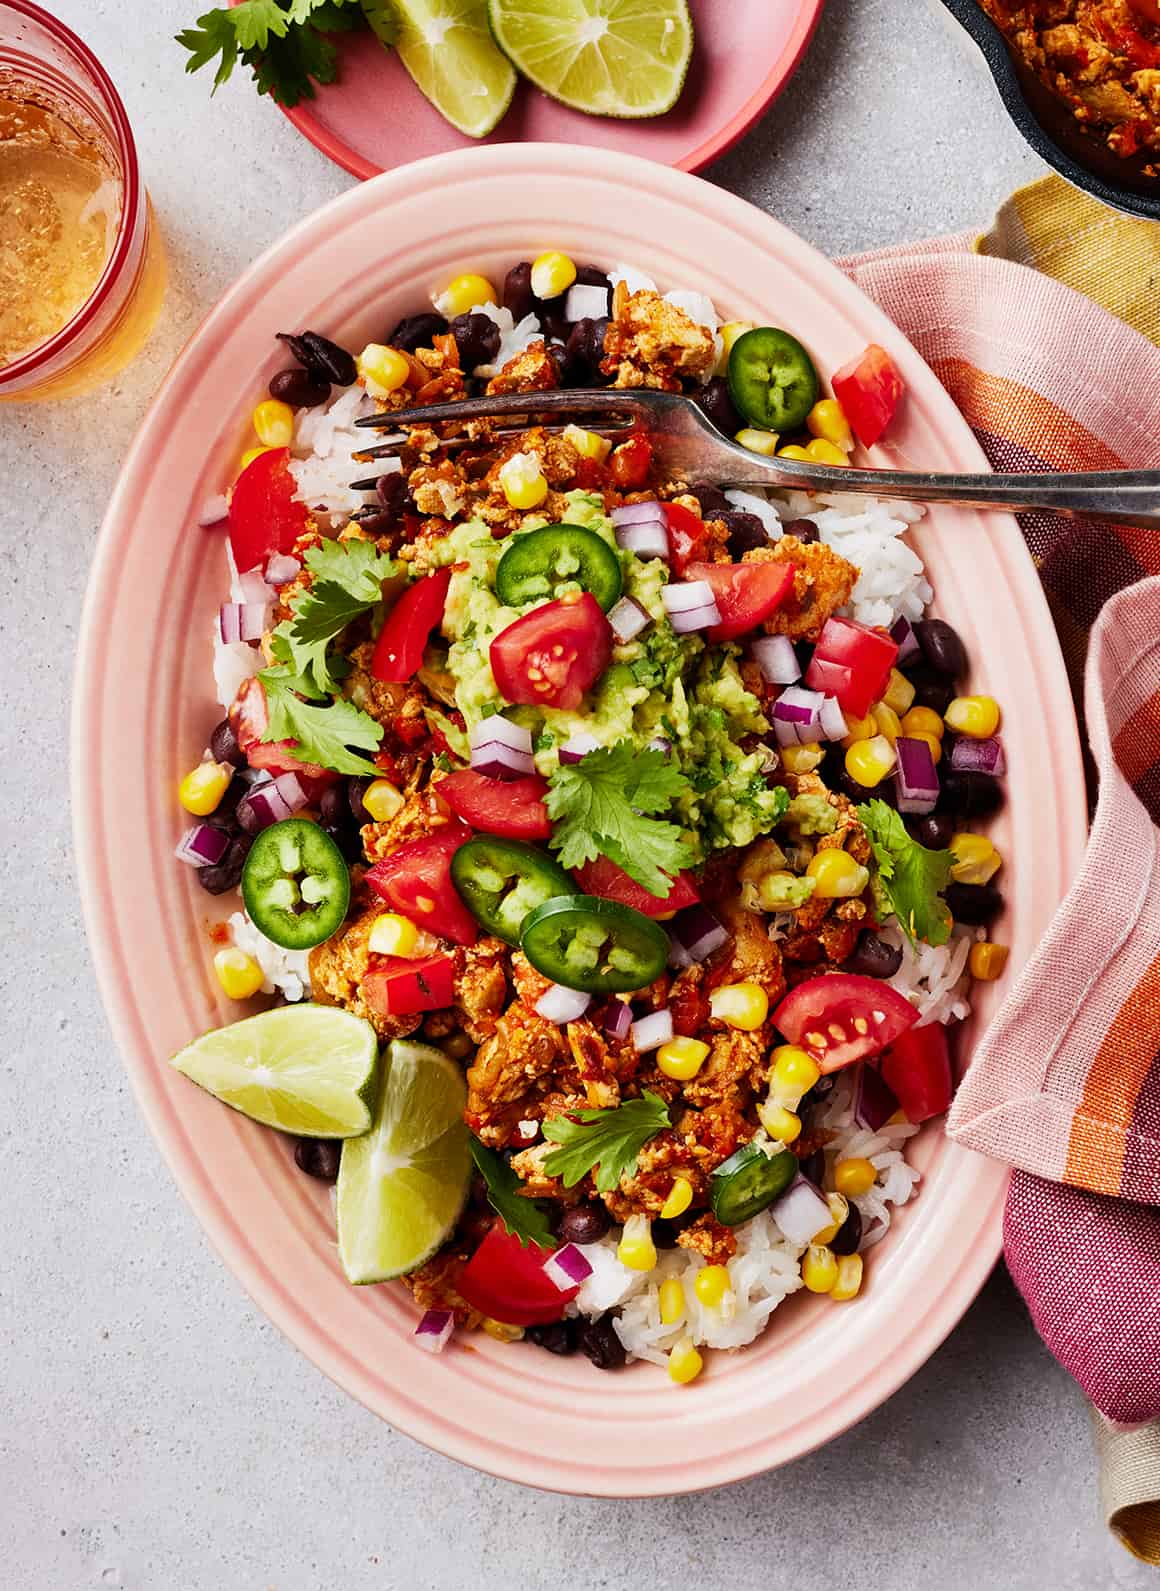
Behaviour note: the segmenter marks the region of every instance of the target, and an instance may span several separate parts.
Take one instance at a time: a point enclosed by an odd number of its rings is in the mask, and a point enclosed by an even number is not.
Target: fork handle
[[[949,502],[977,508],[1019,511],[1045,510],[1066,516],[1085,515],[1116,523],[1160,529],[1160,471],[1134,470],[1052,474],[962,474],[883,470],[814,465],[795,460],[746,460],[745,471],[761,470],[748,479],[739,479],[740,471],[725,460],[707,472],[715,485],[735,487],[757,486],[894,496],[924,502]]]

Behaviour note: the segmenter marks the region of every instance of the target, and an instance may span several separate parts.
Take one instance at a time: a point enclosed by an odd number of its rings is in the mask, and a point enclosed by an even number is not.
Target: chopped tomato
[[[630,907],[650,917],[667,915],[699,901],[700,896],[692,876],[684,870],[672,879],[670,893],[664,897],[654,896],[607,857],[600,857],[576,870],[574,875],[585,894],[596,896]]]
[[[710,1007],[708,999],[696,984],[690,981],[683,982],[679,981],[671,988],[668,1005],[676,1034],[691,1037],[696,1035],[707,1025],[710,1018]]]
[[[831,616],[823,627],[805,677],[808,688],[836,695],[844,712],[853,717],[864,718],[873,704],[881,698],[898,654],[899,647],[888,635],[853,620]],[[837,669],[848,670],[848,679],[842,681]],[[818,667],[823,665],[837,665],[835,669]]]
[[[684,574],[689,581],[701,580],[710,584],[722,621],[706,631],[709,642],[718,642],[733,639],[754,629],[774,612],[792,588],[794,579],[794,565],[787,562],[723,563],[689,563]]]
[[[456,815],[473,828],[491,834],[527,840],[546,840],[551,835],[551,823],[544,800],[549,788],[546,780],[536,775],[510,780],[489,777],[470,769],[456,772],[441,780],[434,788]]]
[[[576,489],[593,490],[601,492],[608,486],[609,475],[607,467],[598,460],[581,457],[578,461],[574,471],[572,484]]]
[[[946,1029],[940,1024],[912,1027],[895,1039],[883,1056],[880,1067],[881,1076],[894,1093],[907,1119],[916,1125],[944,1112],[949,1108],[954,1091]]]
[[[441,953],[418,960],[395,957],[376,958],[362,980],[361,989],[368,1004],[381,1016],[394,1017],[447,1008],[454,1003],[454,962],[450,956]]]
[[[790,991],[773,1013],[774,1024],[790,1043],[800,1046],[811,1055],[825,1074],[877,1053],[900,1038],[917,1021],[918,1011],[900,994],[878,979],[850,974],[833,974],[812,978]]]
[[[228,520],[231,551],[238,571],[244,573],[262,564],[275,553],[290,553],[296,540],[306,529],[308,514],[305,504],[295,500],[296,483],[288,468],[290,456],[288,447],[262,452],[241,472],[230,494]]]
[[[467,1303],[486,1317],[510,1324],[524,1326],[549,1323],[561,1318],[567,1302],[576,1296],[579,1287],[561,1290],[543,1268],[548,1252],[532,1243],[525,1247],[518,1238],[508,1232],[501,1219],[494,1223],[456,1282],[456,1289]]]
[[[423,577],[406,588],[390,610],[376,643],[370,670],[376,679],[391,682],[404,682],[413,678],[421,665],[430,632],[442,618],[452,573],[451,567],[445,567]]]
[[[635,434],[615,449],[610,458],[609,467],[614,486],[622,491],[641,490],[647,485],[652,463],[653,451],[648,439],[643,434]]]
[[[838,371],[832,378],[833,390],[859,442],[868,449],[878,442],[891,422],[905,389],[904,382],[890,355],[880,346],[871,344],[862,354]]]
[[[311,799],[339,779],[339,775],[318,765],[302,762],[292,754],[298,742],[291,740],[268,742],[263,740],[269,724],[268,709],[263,685],[258,678],[252,677],[244,681],[228,715],[240,748],[252,768],[266,770],[275,775],[292,772],[298,775]],[[317,782],[317,790],[305,781]]]
[[[474,944],[478,936],[478,924],[463,904],[451,880],[450,862],[457,848],[471,837],[471,830],[457,822],[451,826],[407,842],[370,868],[365,881],[377,895],[420,926],[437,935],[463,945]]]
[[[706,550],[707,530],[704,520],[688,508],[672,502],[664,504],[670,548],[670,566],[676,576],[683,578],[690,563],[703,558]]]
[[[491,667],[500,692],[507,702],[573,711],[581,705],[584,694],[610,665],[612,650],[613,631],[595,598],[588,591],[545,603],[515,621],[492,640],[489,653]]]

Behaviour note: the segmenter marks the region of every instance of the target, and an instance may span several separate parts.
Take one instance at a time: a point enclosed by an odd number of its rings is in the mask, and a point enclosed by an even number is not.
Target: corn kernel
[[[891,668],[887,688],[883,694],[882,700],[900,716],[906,714],[913,704],[917,688],[896,668]]]
[[[985,696],[966,696],[954,698],[948,706],[944,715],[945,723],[954,730],[974,738],[985,739],[995,735],[1000,723],[1000,709],[995,699]]]
[[[693,1189],[688,1177],[678,1174],[674,1178],[671,1188],[660,1210],[661,1218],[667,1220],[676,1219],[688,1209],[692,1201]]]
[[[802,1048],[792,1045],[781,1045],[772,1052],[772,1067],[770,1073],[771,1087],[783,1103],[790,1101],[795,1105],[819,1080],[821,1073],[814,1059]]]
[[[952,836],[949,847],[953,857],[951,876],[956,882],[979,885],[988,883],[999,870],[1002,864],[1002,857],[987,836],[963,832]]]
[[[464,273],[454,278],[440,294],[433,298],[434,309],[448,320],[464,314],[481,304],[497,304],[497,296],[495,290],[487,279],[476,273]]]
[[[861,718],[845,715],[847,734],[840,743],[847,748],[859,741],[871,739],[878,733],[878,727],[873,711],[866,716]]]
[[[534,296],[542,300],[556,297],[565,292],[576,281],[577,267],[571,259],[559,251],[547,251],[536,258],[531,267],[531,289]]]
[[[928,746],[935,766],[940,762],[942,755],[942,743],[940,737],[926,731],[912,731],[903,738],[921,741]]]
[[[564,440],[568,441],[581,457],[603,463],[607,458],[612,446],[610,439],[602,436],[598,433],[584,429],[570,423],[565,428],[562,434]]]
[[[512,1324],[488,1317],[482,1320],[481,1325],[483,1331],[495,1340],[505,1343],[516,1342],[524,1337],[525,1331],[522,1326]]]
[[[837,467],[845,467],[848,463],[848,458],[842,448],[833,442],[821,437],[815,437],[806,446],[806,455],[810,460]]]
[[[751,981],[719,986],[712,991],[710,998],[710,1010],[712,1017],[724,1022],[729,1027],[751,1032],[761,1027],[768,1014],[769,1003],[767,994],[761,986]]]
[[[373,821],[384,822],[396,815],[405,803],[403,795],[392,782],[384,778],[373,780],[363,793],[362,800],[363,806]]]
[[[374,920],[368,938],[368,948],[371,953],[391,956],[410,957],[414,955],[419,941],[419,931],[414,923],[405,917],[395,913],[383,913]]]
[[[655,1268],[657,1261],[657,1252],[651,1236],[651,1226],[648,1218],[642,1214],[633,1214],[625,1223],[616,1256],[625,1267],[646,1273]]]
[[[708,1308],[714,1308],[720,1305],[725,1296],[731,1289],[731,1278],[726,1266],[719,1264],[710,1264],[697,1271],[694,1280],[694,1291],[699,1301]]]
[[[929,707],[917,706],[910,709],[901,720],[904,736],[929,735],[942,739],[945,726],[939,714]]]
[[[227,764],[221,764],[211,761],[203,761],[183,777],[178,788],[178,798],[182,807],[190,814],[201,817],[207,816],[217,809],[232,779],[234,770]]]
[[[847,452],[852,450],[854,443],[851,429],[838,399],[822,399],[815,403],[806,420],[806,426],[813,437],[826,440]]]
[[[876,704],[873,710],[873,718],[878,732],[884,736],[893,747],[897,740],[902,733],[902,727],[900,718],[891,707],[883,701]]]
[[[834,1165],[833,1178],[836,1190],[848,1198],[864,1195],[873,1187],[877,1179],[877,1171],[871,1161],[864,1157],[852,1157],[840,1160]]]
[[[734,440],[743,447],[757,454],[768,457],[773,456],[777,449],[778,435],[772,432],[750,427],[746,427],[737,432]]]
[[[828,1245],[841,1229],[849,1215],[849,1205],[845,1195],[836,1191],[830,1191],[825,1196],[830,1214],[829,1222],[815,1233],[811,1241],[819,1245]]]
[[[842,1255],[838,1260],[836,1284],[829,1290],[829,1295],[833,1301],[847,1301],[856,1297],[861,1288],[863,1277],[863,1258],[861,1254]]]
[[[683,1284],[678,1278],[670,1278],[661,1284],[658,1294],[659,1313],[662,1324],[669,1325],[675,1324],[681,1320],[685,1313],[685,1300]]]
[[[800,1118],[792,1111],[779,1104],[764,1102],[757,1109],[759,1119],[769,1136],[777,1142],[787,1144],[794,1142],[801,1135],[802,1125]]]
[[[815,881],[814,897],[820,899],[852,898],[861,894],[869,883],[869,871],[844,850],[837,848],[827,848],[816,853],[806,868],[806,876]],[[854,755],[852,750],[847,756]]]
[[[715,369],[715,374],[722,376],[726,375],[730,356],[734,343],[747,331],[754,329],[754,323],[749,321],[732,321],[721,326],[719,334],[721,339],[721,349]]]
[[[811,1243],[801,1261],[801,1273],[803,1282],[808,1291],[818,1294],[826,1294],[831,1292],[838,1280],[838,1265],[837,1258],[829,1248],[817,1243]]]
[[[539,456],[534,454],[518,453],[507,460],[498,472],[499,483],[510,506],[522,510],[534,509],[544,501],[548,493],[548,484],[542,472]]]
[[[972,945],[969,955],[969,968],[972,976],[981,981],[992,981],[998,978],[1004,970],[1009,954],[1009,947],[989,941],[978,941]]]
[[[694,1380],[700,1374],[703,1367],[703,1359],[689,1336],[681,1338],[669,1353],[668,1370],[671,1379],[678,1384],[686,1384]]]
[[[761,877],[756,886],[756,904],[760,909],[769,912],[776,912],[786,909],[787,891],[792,892],[800,883],[798,876],[787,870],[774,870]],[[751,887],[743,885],[743,893]]]
[[[272,449],[265,445],[259,445],[243,451],[239,463],[239,474],[245,471],[253,461]]]
[[[894,769],[896,762],[895,749],[884,736],[879,735],[870,739],[857,742],[845,751],[845,768],[848,775],[859,784],[867,788],[874,788]]]
[[[781,458],[787,458],[806,462],[810,462],[810,455],[803,446],[792,444],[778,450],[777,456]]]
[[[402,353],[391,347],[382,344],[370,343],[364,347],[356,362],[358,373],[363,380],[368,391],[375,397],[384,397],[404,386],[410,376],[410,365]]]
[[[264,981],[264,973],[256,960],[235,946],[221,948],[213,957],[213,966],[220,985],[227,997],[234,1000],[245,1000],[259,992]]]
[[[781,747],[779,755],[786,771],[799,774],[812,771],[820,765],[825,755],[823,747],[817,743],[809,743],[802,745]]]
[[[254,409],[251,417],[254,430],[263,445],[273,448],[288,447],[292,440],[294,427],[294,412],[287,403],[272,398],[261,401]]]
[[[702,1041],[687,1037],[677,1037],[658,1047],[657,1064],[660,1071],[665,1075],[676,1080],[685,1081],[695,1076],[709,1054],[710,1046]]]

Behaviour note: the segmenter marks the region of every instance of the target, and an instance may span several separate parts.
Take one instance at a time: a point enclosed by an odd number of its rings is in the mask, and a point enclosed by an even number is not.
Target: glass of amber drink
[[[141,348],[157,316],[164,290],[165,260],[140,174],[133,138],[121,99],[102,66],[78,37],[31,0],[0,0],[0,401],[27,401],[78,394],[100,384],[126,365]]]

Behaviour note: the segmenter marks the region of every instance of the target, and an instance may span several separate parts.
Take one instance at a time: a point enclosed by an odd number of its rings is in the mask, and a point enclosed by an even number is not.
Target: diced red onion
[[[895,666],[900,666],[918,654],[921,650],[917,637],[909,620],[904,616],[899,616],[890,630],[889,634],[899,648]]]
[[[455,1330],[455,1317],[452,1309],[427,1309],[420,1320],[413,1335],[416,1346],[433,1353],[441,1353]]]
[[[564,314],[566,321],[573,323],[583,319],[600,320],[608,315],[608,291],[606,287],[580,283],[575,283],[568,291],[565,299]]]
[[[499,715],[495,714],[472,726],[469,732],[470,764],[472,769],[488,777],[507,779],[527,777],[535,772],[531,732]]]
[[[715,601],[705,607],[678,612],[669,615],[669,621],[674,632],[681,634],[688,634],[711,628],[721,623],[721,616]]]
[[[611,997],[598,1008],[590,1013],[593,1022],[603,1033],[617,1041],[623,1041],[629,1034],[632,1023],[631,1007],[628,1003],[615,997]]]
[[[557,1025],[562,1025],[581,1018],[588,1009],[591,998],[589,994],[554,983],[535,1003],[535,1011],[547,1020]]]
[[[760,668],[764,679],[771,684],[791,685],[801,678],[801,672],[792,641],[786,635],[773,635],[762,637],[752,642],[749,648],[750,655]]]
[[[770,1212],[786,1239],[796,1246],[806,1246],[816,1234],[830,1224],[833,1218],[826,1200],[818,1188],[805,1177],[797,1175],[786,1191],[770,1206]]]
[[[673,970],[682,970],[692,965],[692,961],[687,951],[678,939],[670,933],[668,937],[670,946],[667,964]]]
[[[196,867],[216,865],[222,858],[230,843],[229,836],[225,829],[206,824],[199,824],[187,830],[174,853],[177,858]]]
[[[468,737],[471,748],[491,744],[502,744],[517,752],[532,753],[532,736],[530,730],[508,719],[501,714],[493,714],[472,725]]]
[[[219,611],[219,632],[223,643],[260,641],[268,623],[270,612],[268,604],[255,602],[235,603],[222,604]]]
[[[933,810],[940,794],[940,785],[932,754],[926,741],[900,735],[896,741],[897,768],[895,774],[898,811],[908,814],[926,814]]]
[[[623,644],[630,642],[651,622],[650,616],[643,607],[632,598],[625,596],[618,600],[608,612],[607,619],[618,641]]]
[[[668,561],[670,555],[670,547],[666,528],[663,521],[658,520],[632,524],[616,530],[617,545],[642,559],[655,558]]]
[[[836,697],[824,695],[819,715],[819,719],[822,738],[829,740],[841,740],[848,734],[848,727],[841,707]]]
[[[297,576],[302,566],[299,560],[287,554],[278,553],[271,556],[266,565],[265,572],[265,579],[268,584],[276,588],[287,584]]]
[[[899,1110],[899,1101],[879,1072],[867,1063],[859,1065],[853,1103],[853,1116],[857,1125],[865,1130],[876,1132]]]
[[[705,905],[695,904],[679,911],[669,926],[671,936],[682,946],[691,963],[700,963],[728,941],[728,932],[717,917]]]
[[[795,686],[791,686],[783,691],[773,706],[773,717],[775,721],[786,721],[798,724],[806,724],[819,715],[823,702],[823,698],[820,693]]]
[[[775,719],[772,726],[775,737],[780,747],[796,746],[800,744],[795,725],[791,722]]]
[[[236,811],[239,823],[247,833],[255,834],[274,823],[283,821],[309,804],[310,796],[294,772],[286,772],[259,786],[253,786],[239,802]]]
[[[640,1053],[651,1051],[670,1041],[674,1035],[673,1019],[670,1011],[666,1008],[650,1014],[633,1022],[631,1030],[633,1040],[636,1050]]]
[[[238,583],[243,603],[268,603],[273,601],[275,593],[271,586],[267,583],[260,569],[255,568],[238,575]]]
[[[618,530],[623,527],[649,523],[667,524],[664,505],[657,500],[649,500],[618,506],[611,511],[610,517],[613,524]]]
[[[651,738],[647,744],[647,749],[656,750],[667,756],[672,752],[672,743],[666,736],[658,735]]]
[[[581,1250],[574,1244],[568,1243],[550,1255],[543,1265],[544,1272],[562,1292],[573,1293],[592,1273],[593,1267]]]
[[[661,587],[662,603],[669,614],[699,609],[715,602],[713,590],[706,580],[694,580],[685,582],[678,582]]]
[[[591,752],[600,749],[602,744],[597,738],[587,732],[579,731],[573,735],[559,748],[558,755],[560,763],[565,765],[578,763]]]
[[[1002,742],[996,737],[976,740],[966,736],[958,736],[951,749],[950,766],[957,771],[976,771],[999,777],[1006,773],[1006,761]]]
[[[227,518],[229,510],[229,503],[225,494],[217,494],[206,501],[200,510],[197,523],[202,528],[209,528],[221,522]]]

